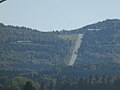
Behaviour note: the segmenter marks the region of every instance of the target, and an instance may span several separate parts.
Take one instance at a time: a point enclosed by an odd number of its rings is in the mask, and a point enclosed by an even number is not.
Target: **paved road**
[[[77,57],[77,52],[81,45],[82,40],[83,36],[83,34],[78,34],[78,36],[74,49],[72,54],[71,59],[68,65],[71,66],[73,66]]]

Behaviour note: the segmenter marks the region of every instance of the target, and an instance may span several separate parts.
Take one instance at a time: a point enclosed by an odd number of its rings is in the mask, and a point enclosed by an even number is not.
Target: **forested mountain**
[[[92,30],[92,31],[96,30],[116,30],[120,29],[120,20],[118,19],[108,19],[106,20],[92,24],[85,26],[84,27],[73,30],[72,30],[68,32],[75,33],[85,33]],[[93,30],[93,29],[94,29],[95,30]]]
[[[72,46],[73,48],[76,38],[76,36],[74,35],[69,35],[67,36],[63,35],[59,35],[49,32],[40,32],[36,30],[33,30],[28,28],[22,27],[6,26],[2,24],[0,24],[0,58],[1,66],[4,66],[4,64],[8,64],[8,66],[14,65],[15,62],[15,66],[19,66],[19,65],[23,67],[25,63],[26,64],[29,64],[36,65],[40,64],[45,65],[43,64],[50,65],[66,65],[71,54]]]
[[[79,48],[78,55],[78,59],[76,63],[76,64],[80,63],[79,64],[84,62],[89,63],[107,62],[118,63],[120,63],[120,20],[105,20],[107,21],[100,22],[96,24],[90,25],[82,28],[82,30],[85,29],[86,29],[86,30],[83,40],[81,47]]]
[[[41,90],[119,90],[120,78],[120,24],[120,20],[116,19],[109,19],[104,21],[89,25],[78,29],[67,31],[65,30],[61,31],[45,32],[41,32],[37,30],[29,29],[31,28],[22,27],[7,25],[0,23],[0,90],[25,90],[31,88],[31,90],[36,90],[34,89]],[[81,45],[78,51],[74,52],[77,56],[76,63],[72,66],[67,65],[70,61],[72,53],[73,53],[78,34],[83,34]]]

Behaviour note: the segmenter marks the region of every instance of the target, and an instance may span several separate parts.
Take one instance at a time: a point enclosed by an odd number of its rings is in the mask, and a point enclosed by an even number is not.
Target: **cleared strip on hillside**
[[[81,45],[82,40],[83,36],[83,34],[78,34],[78,36],[74,49],[72,54],[71,59],[68,65],[71,66],[73,66],[77,57],[77,52]]]

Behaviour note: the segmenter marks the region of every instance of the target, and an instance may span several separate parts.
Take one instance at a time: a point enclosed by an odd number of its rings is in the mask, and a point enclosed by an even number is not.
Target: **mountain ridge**
[[[10,69],[21,69],[21,65],[23,70],[24,67],[27,71],[30,68],[36,71],[40,68],[42,71],[42,67],[46,68],[47,69],[51,66],[65,66],[69,64],[70,58],[72,54],[75,43],[77,39],[76,34],[80,33],[84,34],[84,38],[82,40],[81,47],[79,48],[77,53],[78,57],[75,63],[75,66],[79,66],[81,64],[89,64],[94,63],[92,64],[101,63],[118,63],[120,55],[119,57],[120,52],[119,51],[120,37],[120,20],[118,19],[108,19],[103,21],[92,24],[86,26],[75,30],[68,31],[62,30],[64,31],[42,32],[25,27],[11,26],[9,25],[7,26],[1,23],[0,26],[0,67],[3,68],[10,67]],[[89,29],[101,29],[99,30],[87,30]],[[115,46],[110,47],[113,43]],[[109,46],[105,46],[106,45],[110,45]],[[10,64],[6,64],[6,62],[8,63]]]
[[[47,32],[43,32],[28,28],[8,25],[0,24],[0,90],[23,90],[24,86],[27,86],[27,83],[30,83],[31,87],[33,83],[37,90],[90,90],[88,89],[95,90],[119,90],[120,78],[120,20],[114,19],[110,19],[83,27],[75,30],[67,31],[66,30],[60,31]],[[72,54],[77,55],[74,65],[68,65],[70,61]],[[80,47],[76,49],[73,48],[77,46],[75,41],[81,41]],[[77,40],[78,33],[84,35],[84,36],[81,40]]]
[[[120,19],[105,19],[107,20],[100,21],[96,23],[90,24],[77,29],[72,30],[69,32],[76,33],[85,33],[85,32],[89,30],[87,29],[103,29],[101,30],[106,29],[112,29],[114,24],[114,28],[119,29],[120,27],[119,23],[120,25]],[[105,24],[106,27],[104,27]]]

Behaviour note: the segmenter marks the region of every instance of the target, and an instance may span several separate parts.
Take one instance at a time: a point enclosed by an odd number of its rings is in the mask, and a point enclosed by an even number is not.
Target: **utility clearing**
[[[78,49],[80,48],[82,42],[83,34],[78,34],[78,37],[73,51],[70,61],[68,65],[71,66],[73,66],[76,60],[77,56]]]

